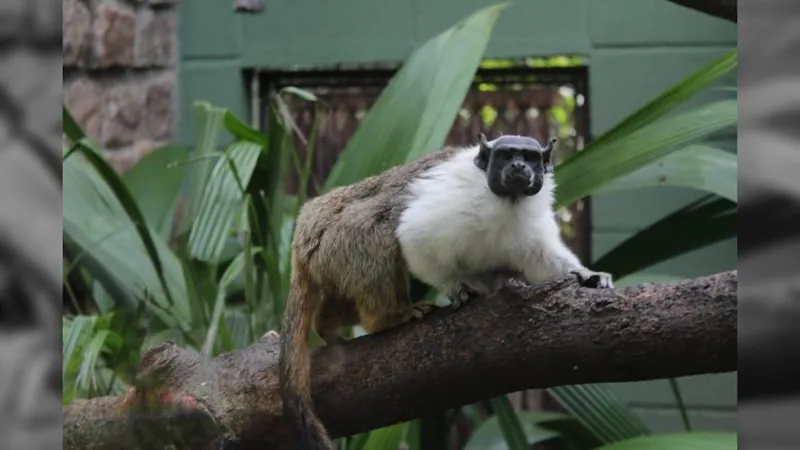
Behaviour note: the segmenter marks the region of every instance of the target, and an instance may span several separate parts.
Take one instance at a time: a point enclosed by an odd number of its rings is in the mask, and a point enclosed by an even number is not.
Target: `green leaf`
[[[196,101],[193,105],[196,135],[195,137],[194,160],[186,174],[186,192],[185,207],[183,211],[179,233],[181,234],[190,229],[196,218],[205,192],[205,188],[211,168],[211,162],[210,158],[217,150],[220,144],[219,140],[221,135],[226,111],[221,108],[214,107],[210,103],[202,101]]]
[[[82,363],[82,359],[85,349],[92,337],[95,325],[96,317],[92,316],[77,316],[73,318],[62,318],[62,381],[64,388],[62,394],[62,402],[65,404],[69,403],[78,393],[78,385],[76,381]]]
[[[351,436],[348,438],[349,444],[347,448],[349,450],[363,450],[369,438],[370,434],[369,432],[363,432],[365,433],[360,433],[356,435]]]
[[[75,382],[76,386],[88,392],[97,387],[96,381],[97,367],[97,362],[103,349],[106,339],[109,335],[109,330],[105,329],[100,329],[93,335],[91,340],[82,353],[82,359],[79,372]]]
[[[265,248],[261,258],[255,264],[265,272],[260,281],[264,295],[265,324],[268,329],[276,329],[279,325],[283,310],[285,299],[288,293],[287,274],[281,272],[286,258],[281,257],[280,248],[285,222],[285,213],[290,210],[290,200],[284,189],[290,161],[294,150],[291,144],[291,136],[287,130],[289,126],[281,121],[282,116],[278,110],[282,101],[281,96],[273,95],[267,115],[269,137],[266,155],[258,160],[255,172],[247,190],[252,199],[252,207],[250,215],[250,227],[253,232],[253,245]]]
[[[561,434],[541,425],[555,421],[570,421],[574,419],[566,415],[557,413],[544,412],[516,411],[517,420],[521,425],[521,429],[526,443],[522,448],[528,449],[532,445],[541,443],[559,438]],[[493,416],[480,424],[474,431],[466,445],[464,450],[508,450],[512,449],[507,440],[499,416]]]
[[[227,131],[237,139],[251,142],[263,147],[267,145],[268,137],[263,133],[251,127],[237,117],[229,111],[225,111],[224,116],[224,125]]]
[[[422,429],[421,419],[417,419],[410,422],[409,423],[405,439],[405,441],[408,450],[424,450],[421,442],[422,438]]]
[[[684,113],[657,121],[627,136],[614,140],[607,140],[599,144],[592,145],[566,161],[556,169],[556,177],[558,185],[556,206],[563,207],[595,191],[618,178],[643,167],[671,153],[722,129],[736,125],[737,119],[737,100],[723,100],[700,106]]]
[[[724,75],[736,68],[738,60],[738,49],[734,49],[704,66],[671,87],[594,140],[587,149],[610,142],[614,142],[651,123],[678,107],[698,93],[717,81]]]
[[[640,437],[610,444],[596,450],[735,450],[738,448],[737,443],[737,437],[736,433],[723,432],[689,432],[685,433],[671,433]]]
[[[175,164],[186,159],[188,155],[188,149],[182,146],[166,146],[157,149],[140,160],[128,171],[122,175],[123,181],[140,208],[147,224],[154,230],[158,230],[161,238],[165,240],[169,239],[186,166]]]
[[[442,146],[472,82],[498,17],[507,4],[496,4],[480,10],[427,42],[413,53],[383,91],[339,157],[323,187],[323,191],[355,182],[436,149]]]
[[[527,450],[530,446],[527,440],[527,436],[519,419],[512,407],[507,397],[503,395],[490,399],[489,402],[498,420],[499,425],[509,450]]]
[[[62,125],[63,133],[69,138],[72,143],[75,143],[85,138],[85,133],[66,107],[62,105]]]
[[[311,102],[315,102],[318,100],[316,96],[312,92],[299,88],[292,86],[288,86],[280,90],[284,93],[289,93],[297,96],[303,99]]]
[[[189,250],[192,257],[201,261],[218,264],[234,222],[235,214],[244,206],[245,187],[249,182],[255,168],[257,160],[261,153],[261,147],[257,144],[241,141],[231,144],[226,153],[227,157],[220,158],[213,170],[205,188],[205,194],[201,201],[197,218],[191,230],[189,238]]]
[[[406,433],[408,426],[408,422],[405,422],[374,430],[370,432],[366,442],[363,447],[363,450],[391,450],[398,449]]]
[[[634,413],[631,409],[606,387],[594,384],[563,386],[548,389],[548,391],[570,414],[603,443],[609,443],[644,435],[650,435],[650,431],[641,418]]]
[[[238,276],[245,268],[246,253],[242,252],[230,263],[220,279],[217,292],[211,321],[202,350],[203,354],[208,357],[212,356],[213,346],[217,336],[217,331],[221,324],[224,325],[226,333],[225,352],[233,349],[232,340],[226,322],[222,320],[225,310],[225,300],[228,294],[227,290]],[[253,253],[257,253],[261,249],[253,249]]]
[[[692,431],[691,423],[689,418],[687,409],[685,404],[683,398],[680,387],[676,378],[669,378],[669,382],[671,390],[676,400],[676,404],[680,413],[683,424],[686,431]]]
[[[687,252],[707,246],[737,236],[738,228],[737,204],[730,201],[709,195],[702,198],[669,215],[637,233],[602,256],[592,265],[593,269],[612,273],[616,277],[621,278]]]
[[[705,145],[693,145],[670,154],[617,180],[593,194],[611,191],[671,186],[690,188],[705,191],[736,202],[738,188],[737,183],[738,169],[737,156],[732,153],[716,148]]]
[[[146,305],[170,326],[189,330],[189,312],[186,300],[186,287],[180,262],[175,255],[161,239],[153,239],[154,233],[148,229],[136,226],[115,193],[94,168],[81,158],[70,158],[64,161],[63,226],[65,243],[76,257],[73,263],[84,267],[93,278],[102,283],[108,294],[130,312],[135,311],[139,303],[146,299],[153,300]],[[158,253],[163,276],[159,276],[156,266],[141,238],[143,232]],[[166,282],[175,302],[171,308],[162,285],[162,280]],[[105,170],[106,176],[114,180],[117,174]],[[120,180],[116,178],[116,186],[127,192]]]
[[[181,290],[178,300],[180,304],[176,304],[170,285],[167,281],[164,265],[162,261],[162,252],[158,248],[146,221],[134,199],[122,180],[104,158],[81,141],[76,144],[70,152],[80,152],[91,164],[95,171],[110,190],[103,193],[105,196],[104,201],[120,206],[124,214],[133,225],[149,258],[149,265],[153,268],[160,283],[160,292],[167,301],[166,306],[175,306],[178,313],[182,314],[183,324],[187,318],[188,305],[186,303],[185,290]],[[65,171],[68,164],[85,168],[82,164],[73,160],[65,161]],[[64,193],[65,198],[75,191],[68,192],[65,186]],[[174,280],[182,280],[183,276],[176,273]],[[118,257],[127,258],[131,255],[123,253]],[[83,246],[84,251],[90,250]],[[88,234],[87,238],[94,237]],[[172,253],[166,248],[166,252]],[[84,204],[80,207],[89,206]],[[96,218],[86,218],[91,220]],[[163,245],[162,241],[157,241]]]

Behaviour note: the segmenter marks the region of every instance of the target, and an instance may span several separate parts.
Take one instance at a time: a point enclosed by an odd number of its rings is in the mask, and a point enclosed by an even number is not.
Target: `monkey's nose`
[[[524,170],[525,166],[523,163],[519,162],[514,162],[515,163],[512,163],[510,169],[511,167],[512,172],[515,173],[521,172]]]

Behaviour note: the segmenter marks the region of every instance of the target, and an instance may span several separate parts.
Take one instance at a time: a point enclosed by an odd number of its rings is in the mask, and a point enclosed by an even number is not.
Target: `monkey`
[[[353,184],[339,187],[305,202],[297,216],[292,243],[290,288],[280,336],[279,375],[284,414],[294,430],[295,448],[305,450],[334,450],[333,442],[314,411],[310,388],[310,362],[308,341],[312,326],[327,346],[343,342],[339,328],[359,324],[369,333],[377,333],[422,318],[436,307],[429,302],[412,302],[410,290],[415,281],[438,289],[449,297],[454,309],[480,295],[470,278],[497,271],[514,271],[530,284],[542,283],[572,273],[584,287],[614,288],[611,274],[589,270],[563,242],[553,209],[555,187],[553,153],[557,139],[550,139],[544,147],[534,138],[507,134],[489,142],[482,132],[477,146],[446,147]]]

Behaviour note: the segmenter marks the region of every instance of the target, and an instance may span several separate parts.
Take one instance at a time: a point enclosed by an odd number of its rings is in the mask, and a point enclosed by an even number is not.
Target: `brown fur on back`
[[[336,297],[323,299],[323,304],[332,299],[336,306],[331,305],[327,309],[339,311],[345,325],[353,325],[359,322],[355,311],[355,302],[377,303],[373,307],[381,310],[393,307],[396,302],[407,300],[396,296],[407,295],[408,276],[395,233],[400,216],[405,206],[404,198],[410,181],[424,172],[449,159],[460,148],[448,147],[403,165],[395,167],[354,184],[337,188],[322,196],[314,198],[305,204],[298,215],[293,247],[298,263],[307,264],[316,281],[322,286],[327,296]],[[371,332],[369,323],[362,323]]]
[[[351,185],[340,187],[307,202],[298,214],[292,246],[292,281],[281,333],[280,380],[284,412],[295,432],[296,448],[304,450],[335,450],[332,441],[314,412],[310,388],[310,369],[308,337],[312,325],[328,344],[334,344],[341,326],[360,324],[370,333],[394,326],[408,320],[410,309],[408,272],[395,231],[406,203],[405,199],[409,183],[426,171],[447,160],[461,149],[445,148],[404,165],[395,167]]]

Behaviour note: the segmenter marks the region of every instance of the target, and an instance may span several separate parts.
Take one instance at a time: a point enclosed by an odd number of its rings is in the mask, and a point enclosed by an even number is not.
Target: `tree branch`
[[[672,3],[692,9],[709,15],[736,23],[737,21],[737,0],[667,0]]]
[[[613,290],[578,288],[570,278],[533,288],[511,279],[491,298],[474,300],[455,312],[447,308],[434,312],[424,320],[320,350],[312,357],[314,399],[319,415],[334,436],[347,435],[419,417],[431,411],[450,408],[518,390],[575,384],[656,379],[737,370],[737,272],[732,272],[662,285],[649,284]],[[136,386],[124,398],[108,397],[82,401],[63,407],[65,449],[142,448],[146,439],[171,439],[182,449],[218,448],[223,438],[228,449],[288,448],[287,426],[283,423],[277,377],[278,335],[272,331],[250,347],[205,360],[168,342],[146,352],[141,362]],[[193,424],[191,431],[180,424]]]

